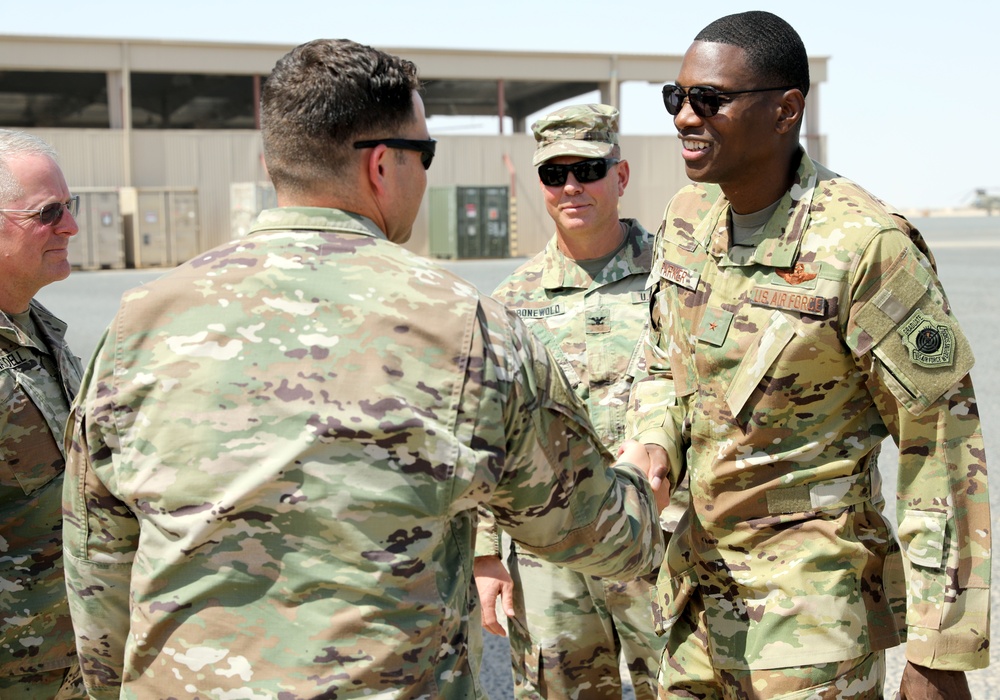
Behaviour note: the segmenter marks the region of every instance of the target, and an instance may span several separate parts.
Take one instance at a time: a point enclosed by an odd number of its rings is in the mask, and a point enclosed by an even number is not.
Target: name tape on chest
[[[10,353],[0,356],[0,371],[5,371],[16,368],[31,361],[32,357],[30,353],[22,349],[18,349]]]
[[[557,303],[549,306],[537,308],[519,308],[515,309],[516,314],[522,318],[536,319],[562,315],[566,312],[562,304]]]
[[[827,312],[827,299],[821,296],[811,295],[793,291],[773,289],[762,287],[754,287],[750,296],[750,304],[782,310],[792,311],[815,316],[825,317]]]
[[[700,274],[694,271],[667,261],[663,261],[659,276],[689,290],[696,291],[700,278]]]

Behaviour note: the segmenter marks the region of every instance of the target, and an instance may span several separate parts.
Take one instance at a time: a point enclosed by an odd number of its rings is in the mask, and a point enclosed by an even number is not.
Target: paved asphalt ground
[[[1000,513],[1000,442],[1000,308],[994,295],[1000,293],[1000,217],[968,219],[923,219],[917,221],[937,258],[939,273],[957,315],[977,357],[977,363],[972,371],[985,435],[988,460],[994,471],[990,492],[995,534]],[[86,361],[113,315],[123,291],[164,274],[162,270],[76,272],[66,281],[49,286],[39,293],[39,299],[69,324],[68,340],[72,348]],[[492,700],[506,700],[512,693],[506,640],[484,633],[487,648],[483,666],[482,681]],[[446,266],[473,282],[484,292],[490,292],[521,260],[451,261]],[[1000,700],[1000,675],[992,668],[969,674],[973,697],[979,700]],[[887,444],[881,463],[888,491],[894,489],[897,458],[891,440]],[[887,688],[895,689],[904,663],[901,651],[892,649],[889,655]],[[993,595],[992,618],[1000,621],[1000,595]],[[995,556],[993,565],[994,581],[999,567]],[[886,501],[893,504],[892,493],[886,493]]]

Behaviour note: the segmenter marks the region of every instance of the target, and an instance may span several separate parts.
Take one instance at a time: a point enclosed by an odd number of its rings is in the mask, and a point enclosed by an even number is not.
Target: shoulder
[[[661,229],[665,226],[689,231],[693,229],[692,223],[700,221],[724,195],[718,185],[700,183],[685,186],[672,197],[664,214],[664,224],[661,224]]]
[[[493,298],[503,301],[527,296],[540,287],[540,282],[547,265],[547,249],[543,249],[516,269],[496,287],[492,294]]]
[[[820,164],[816,164],[817,176],[811,207],[811,221],[840,225],[847,225],[853,228],[885,230],[898,229],[898,222],[893,216],[893,209],[880,199],[854,181],[834,173]]]

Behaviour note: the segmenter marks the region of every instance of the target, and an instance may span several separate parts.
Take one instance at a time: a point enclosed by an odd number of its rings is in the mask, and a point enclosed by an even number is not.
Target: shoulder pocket
[[[974,365],[974,357],[970,345],[955,320],[946,311],[939,293],[935,294],[936,281],[911,253],[905,250],[884,286],[857,311],[853,322],[856,327],[848,336],[848,344],[858,357],[871,350],[876,361],[874,369],[899,402],[912,414],[919,415],[964,377]]]

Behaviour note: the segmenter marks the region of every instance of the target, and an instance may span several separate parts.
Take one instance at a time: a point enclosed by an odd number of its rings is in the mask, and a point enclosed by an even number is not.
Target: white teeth
[[[703,142],[686,140],[683,140],[682,142],[685,149],[690,150],[697,150],[699,151],[708,148],[708,144]]]

